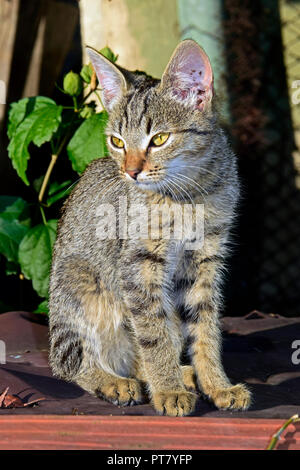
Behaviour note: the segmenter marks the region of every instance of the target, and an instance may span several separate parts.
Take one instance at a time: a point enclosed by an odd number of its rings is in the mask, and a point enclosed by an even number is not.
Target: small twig
[[[41,401],[47,399],[44,397],[42,398],[38,398],[40,399],[33,400],[27,403],[24,403],[24,407],[29,406]]]
[[[0,396],[0,409],[1,407],[6,395],[7,395],[9,388],[8,386]]]
[[[44,178],[39,194],[38,198],[39,202],[41,202],[43,198],[46,188],[48,184],[51,173],[58,157],[58,151],[57,154],[52,154],[51,156],[51,160]]]
[[[47,225],[47,222],[44,210],[41,204],[40,206],[39,206],[43,221],[44,225]]]
[[[74,95],[73,98],[74,110],[77,114],[78,110],[78,104],[77,99]]]
[[[91,91],[92,91],[96,90],[97,84],[97,78],[95,70],[94,69],[91,77],[91,80],[90,85]]]
[[[266,449],[267,450],[274,450],[275,447],[277,443],[281,436],[281,435],[288,426],[293,423],[298,422],[300,421],[299,415],[297,414],[295,414],[284,423],[273,435]]]

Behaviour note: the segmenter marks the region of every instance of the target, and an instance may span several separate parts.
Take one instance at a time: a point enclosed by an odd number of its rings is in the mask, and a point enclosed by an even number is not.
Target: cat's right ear
[[[104,107],[109,112],[114,105],[122,96],[125,92],[127,87],[125,78],[118,68],[105,57],[101,54],[88,46],[86,49],[99,81],[101,89],[101,97]]]
[[[162,77],[160,88],[164,91],[170,91],[173,97],[186,104],[202,111],[210,106],[213,95],[213,74],[211,65],[208,57],[204,50],[193,40],[188,39],[182,41],[175,50],[170,60]]]

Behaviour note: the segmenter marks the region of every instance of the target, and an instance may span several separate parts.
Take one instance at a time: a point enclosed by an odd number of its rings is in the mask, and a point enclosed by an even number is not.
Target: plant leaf
[[[29,206],[23,199],[3,196],[0,199],[0,207],[5,210],[0,211],[0,253],[6,257],[8,261],[16,263],[18,262],[18,249],[20,243],[30,228],[30,219],[28,210]],[[11,204],[5,206],[10,200]]]
[[[91,82],[91,78],[93,73],[93,68],[91,64],[91,63],[88,64],[83,66],[81,70],[80,75],[82,78],[86,83],[90,83]]]
[[[28,229],[24,225],[20,224],[18,220],[12,221],[8,221],[4,219],[0,215],[0,253],[6,257],[8,261],[18,262],[18,248],[21,241],[27,233]]]
[[[17,197],[11,204],[7,205],[3,211],[2,210],[0,214],[5,220],[12,221],[17,220],[23,225],[29,227],[30,225],[29,208],[29,204],[21,198]],[[2,198],[6,198],[6,196],[0,198],[0,202]],[[1,207],[1,201],[0,204]]]
[[[57,201],[69,195],[72,190],[74,185],[71,180],[69,180],[62,183],[59,183],[55,182],[50,185],[49,192],[48,191],[49,196],[47,200],[47,205],[50,206]]]
[[[45,175],[41,175],[41,176],[33,180],[32,184],[33,188],[36,192],[37,193],[39,193],[43,182],[44,180]]]
[[[42,224],[33,227],[25,236],[20,244],[18,256],[22,272],[27,279],[31,279],[34,288],[40,297],[47,297],[48,295],[50,269],[53,245],[56,237],[57,219],[53,219],[48,221],[46,225]]]
[[[59,191],[65,188],[71,184],[72,184],[72,181],[70,180],[68,180],[61,183],[56,182],[56,181],[50,184],[48,192],[48,195],[51,196],[55,194]]]
[[[17,196],[0,196],[0,213],[1,213],[6,210],[7,207],[12,205],[13,203],[19,199]]]
[[[107,45],[106,47],[102,48],[99,52],[103,55],[109,60],[114,63],[117,61],[118,57],[118,55],[115,55],[112,51]]]
[[[67,146],[67,151],[69,158],[72,163],[72,168],[80,174],[84,171],[88,164],[95,159],[104,157],[108,155],[108,153],[105,142],[106,138],[104,133],[108,117],[107,111],[102,112],[94,115],[84,121],[77,130]]]
[[[33,312],[34,313],[43,314],[47,314],[49,313],[48,300],[43,300]]]
[[[26,174],[27,166],[30,155],[28,151],[28,147],[31,142],[40,147],[44,143],[50,141],[51,137],[57,130],[61,121],[62,106],[57,106],[53,100],[49,100],[42,97],[37,97],[34,102],[30,101],[30,112],[27,112],[23,105],[17,114],[16,110],[12,114],[11,119],[15,119],[11,124],[9,131],[11,139],[8,149],[9,157],[11,158],[13,166],[22,180],[27,186],[29,183]],[[38,99],[43,98],[42,100]]]
[[[11,139],[20,123],[24,120],[24,118],[30,114],[34,111],[44,107],[50,104],[51,105],[56,104],[53,100],[49,98],[41,96],[25,98],[11,104],[10,109],[8,115],[8,137]]]

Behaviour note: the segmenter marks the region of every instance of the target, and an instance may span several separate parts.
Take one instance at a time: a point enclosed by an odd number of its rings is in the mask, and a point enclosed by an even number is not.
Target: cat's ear
[[[205,109],[211,102],[213,94],[213,74],[211,65],[208,57],[202,48],[194,40],[184,40],[177,46],[163,74],[161,81],[161,89],[166,89],[170,91],[174,97],[180,101],[191,105],[200,110]]]
[[[93,49],[87,46],[87,52],[91,61],[97,76],[101,89],[101,97],[103,104],[107,111],[110,111],[113,106],[122,96],[125,92],[127,87],[125,78],[119,69],[104,56]]]

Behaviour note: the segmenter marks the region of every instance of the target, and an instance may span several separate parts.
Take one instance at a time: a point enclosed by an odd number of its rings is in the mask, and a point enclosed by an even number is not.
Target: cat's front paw
[[[183,391],[167,391],[154,393],[152,397],[152,402],[155,409],[158,413],[162,415],[173,416],[185,416],[191,414],[194,410],[197,397],[194,393],[191,393],[187,391]]]
[[[237,384],[237,385],[227,388],[215,390],[211,395],[211,398],[217,408],[222,409],[243,410],[247,410],[251,403],[251,393],[244,384]]]
[[[143,402],[143,400],[140,383],[137,380],[128,378],[120,378],[116,377],[114,381],[111,381],[101,386],[97,391],[97,395],[102,398],[116,405],[123,406],[134,405],[139,404]]]

